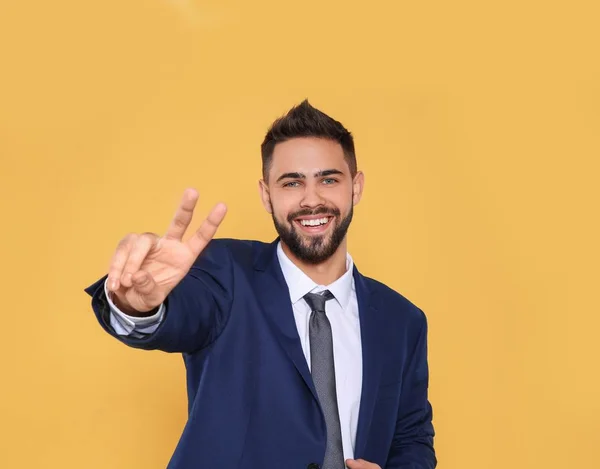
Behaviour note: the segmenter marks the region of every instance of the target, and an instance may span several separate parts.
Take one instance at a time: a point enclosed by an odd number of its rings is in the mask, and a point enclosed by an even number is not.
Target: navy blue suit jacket
[[[166,298],[166,316],[156,332],[141,340],[116,335],[109,322],[109,309],[103,289],[104,276],[85,290],[92,296],[92,307],[102,327],[110,334],[131,347],[182,353],[186,365],[189,418],[167,469],[317,469],[323,461],[326,444],[325,422],[297,332],[288,290],[276,254],[276,243],[227,239],[212,240],[184,278]],[[355,266],[353,273],[358,301],[363,355],[363,383],[354,456],[390,469],[430,469],[437,466],[433,443],[432,409],[428,399],[427,326],[425,314],[401,295],[382,284],[360,274]]]

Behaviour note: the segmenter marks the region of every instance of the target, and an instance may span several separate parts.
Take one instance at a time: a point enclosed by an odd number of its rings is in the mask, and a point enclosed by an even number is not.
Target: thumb
[[[133,275],[131,280],[134,288],[139,294],[144,295],[149,295],[156,288],[156,284],[152,276],[147,271],[139,270]]]
[[[362,460],[348,459],[347,458],[346,463],[346,464],[349,469],[362,469],[366,467],[363,463]]]
[[[379,469],[381,468],[377,465],[369,462],[363,459],[347,459],[346,464],[349,469]]]

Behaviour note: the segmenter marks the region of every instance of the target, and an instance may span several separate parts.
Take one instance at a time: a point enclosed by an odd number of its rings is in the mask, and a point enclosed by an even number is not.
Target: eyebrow
[[[289,172],[283,174],[278,178],[276,182],[279,182],[284,179],[306,179],[306,175],[302,173],[296,172]],[[323,170],[315,173],[314,176],[316,178],[320,177],[324,177],[332,175],[343,175],[342,171],[335,169],[326,169],[328,170]]]

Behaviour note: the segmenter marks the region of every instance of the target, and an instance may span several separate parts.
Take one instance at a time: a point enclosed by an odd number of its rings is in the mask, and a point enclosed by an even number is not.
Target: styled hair
[[[266,182],[271,165],[274,149],[277,144],[294,138],[307,137],[314,137],[326,139],[338,142],[341,146],[352,177],[356,175],[357,167],[353,136],[342,124],[311,105],[307,99],[295,106],[285,115],[277,119],[270,127],[261,146],[263,178]]]

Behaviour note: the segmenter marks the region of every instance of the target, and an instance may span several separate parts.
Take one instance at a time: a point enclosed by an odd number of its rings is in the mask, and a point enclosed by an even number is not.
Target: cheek
[[[271,199],[271,206],[272,212],[276,219],[280,221],[287,221],[287,215],[293,211],[284,204],[283,205],[281,200],[275,200]]]
[[[339,210],[341,214],[345,214],[349,212],[353,204],[353,199],[351,194],[349,198],[347,193],[343,193],[345,194],[340,194],[335,197],[330,199],[330,203]]]
[[[298,210],[299,202],[295,196],[294,198],[294,194],[286,193],[275,192],[271,198],[271,206],[274,211],[276,215],[281,216],[287,217],[288,214],[294,211]]]

